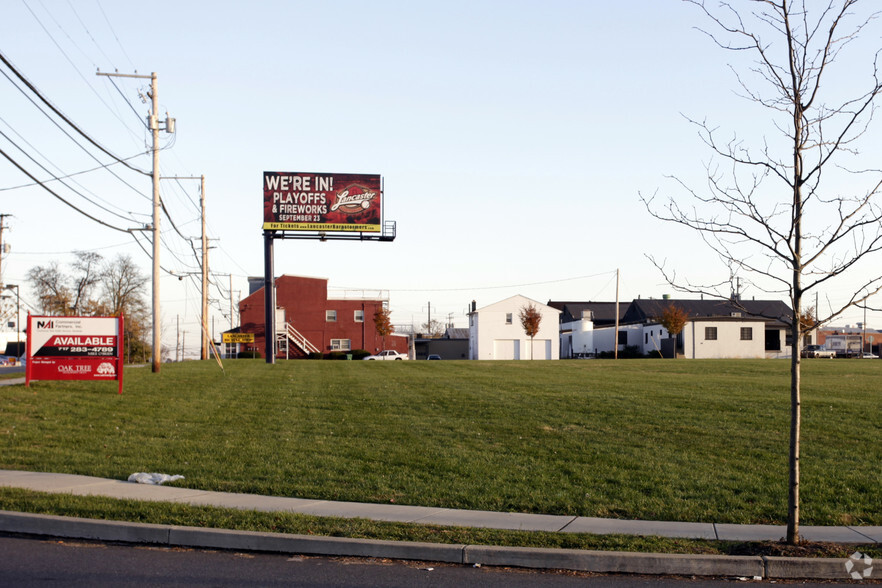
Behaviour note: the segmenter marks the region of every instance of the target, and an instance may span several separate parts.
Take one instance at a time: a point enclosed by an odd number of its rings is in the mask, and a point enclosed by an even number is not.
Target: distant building
[[[447,328],[443,336],[435,338],[422,337],[418,333],[414,338],[414,349],[415,359],[424,360],[430,355],[438,355],[443,360],[469,359],[469,328]]]
[[[479,309],[473,304],[469,317],[469,358],[485,360],[541,359],[552,360],[559,360],[559,310],[520,295],[517,295]],[[525,332],[521,324],[519,316],[520,310],[530,304],[534,304],[542,316],[539,333],[531,339]]]
[[[328,296],[328,279],[283,275],[276,279],[276,356],[280,358],[298,358],[317,353],[344,352],[362,349],[374,353],[387,348],[408,354],[408,337],[392,335],[382,338],[377,333],[373,318],[377,310],[388,304],[388,297],[381,294],[332,297]],[[265,313],[263,277],[250,280],[254,286],[249,295],[239,303],[240,323],[239,334],[254,334],[254,342],[240,345],[240,350],[253,350],[263,356],[265,348]]]
[[[560,332],[561,357],[592,357],[604,352],[611,353],[617,348],[620,353],[629,348],[641,355],[656,354],[671,358],[675,354],[688,358],[764,358],[789,357],[790,307],[779,301],[739,300],[735,302],[727,300],[662,299],[636,299],[627,304],[621,303],[618,332],[615,327],[615,313],[605,316],[603,325],[594,324],[594,309],[608,309],[609,303],[565,303],[566,319],[562,314]],[[688,321],[681,333],[673,339],[659,321],[665,308],[673,304],[688,314]],[[581,319],[575,315],[581,311]]]

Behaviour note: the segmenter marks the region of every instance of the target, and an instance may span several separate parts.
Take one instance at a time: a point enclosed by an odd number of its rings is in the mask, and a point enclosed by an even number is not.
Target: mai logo
[[[35,326],[39,329],[53,329],[54,327],[54,321],[44,321],[38,320]]]
[[[855,580],[862,580],[870,577],[873,570],[872,566],[873,562],[872,558],[860,552],[854,552],[845,563],[846,572]]]

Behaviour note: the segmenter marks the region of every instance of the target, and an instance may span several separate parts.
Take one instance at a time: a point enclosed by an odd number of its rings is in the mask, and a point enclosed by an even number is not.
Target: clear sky
[[[651,253],[694,281],[725,282],[729,272],[690,231],[657,221],[648,214],[637,194],[672,193],[672,174],[702,189],[709,153],[683,115],[711,121],[727,132],[759,136],[774,132],[756,108],[735,95],[736,81],[727,64],[743,66],[694,27],[708,24],[696,7],[679,1],[403,1],[111,2],[104,0],[8,0],[0,25],[0,50],[49,100],[92,138],[141,169],[151,169],[145,118],[147,80],[99,77],[95,71],[159,75],[160,115],[177,118],[177,134],[162,136],[161,170],[164,176],[205,176],[213,287],[211,293],[216,333],[228,327],[230,273],[234,298],[247,294],[247,277],[263,275],[262,171],[380,173],[385,179],[385,219],[397,221],[398,237],[393,243],[276,241],[275,272],[329,278],[331,287],[388,291],[395,324],[421,324],[427,316],[466,327],[466,310],[472,299],[481,307],[518,293],[538,300],[615,300],[615,269],[621,270],[620,299],[676,294],[645,256]],[[31,180],[0,158],[0,213],[9,214],[3,236],[13,249],[3,257],[3,282],[24,284],[28,268],[55,260],[69,264],[72,250],[93,250],[105,256],[128,253],[150,274],[150,260],[131,235],[104,227],[78,214],[39,187],[22,187]],[[163,269],[161,285],[163,341],[173,346],[178,315],[187,334],[189,356],[198,352],[199,287],[190,239],[200,237],[198,180],[164,180],[162,197],[180,234],[163,218]],[[50,177],[28,155],[62,177],[110,162],[102,153],[93,159],[64,134],[7,77],[0,77],[1,148],[42,180]],[[74,176],[81,188],[49,183],[62,196],[107,223],[126,229],[150,223],[150,178],[118,166]],[[880,40],[878,24],[852,49],[855,66],[842,79],[863,79]],[[848,282],[819,292],[820,300],[841,298],[850,288]],[[744,296],[768,297],[745,277]],[[835,324],[857,323],[863,314],[855,309]],[[881,327],[882,317],[871,312],[869,326]]]

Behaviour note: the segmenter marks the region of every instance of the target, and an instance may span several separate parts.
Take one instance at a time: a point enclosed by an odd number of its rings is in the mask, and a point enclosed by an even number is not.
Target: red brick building
[[[376,311],[389,302],[385,296],[363,297],[328,298],[328,279],[283,275],[275,280],[276,289],[277,357],[301,358],[311,353],[327,354],[333,351],[347,351],[363,349],[373,354],[385,349],[391,349],[407,354],[408,343],[406,337],[391,335],[384,340],[377,334],[373,318]],[[254,333],[254,343],[247,346],[264,356],[265,340],[264,288],[260,287],[240,302],[240,333]]]

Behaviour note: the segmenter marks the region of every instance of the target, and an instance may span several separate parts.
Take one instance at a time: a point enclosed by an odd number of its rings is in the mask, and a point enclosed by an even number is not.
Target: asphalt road
[[[246,586],[360,587],[409,588],[454,586],[458,588],[513,588],[590,586],[594,588],[637,586],[687,587],[753,584],[749,579],[721,578],[681,578],[609,575],[483,567],[378,559],[289,556],[188,549],[177,549],[64,540],[11,537],[0,537],[0,587],[93,586],[183,587],[206,586],[219,587]],[[801,586],[829,586],[829,583],[797,582]]]

